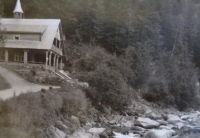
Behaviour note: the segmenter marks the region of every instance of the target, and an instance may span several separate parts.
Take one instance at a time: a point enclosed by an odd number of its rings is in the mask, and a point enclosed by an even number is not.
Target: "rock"
[[[179,135],[182,136],[183,136],[187,134],[192,134],[190,133],[195,134],[193,133],[197,134],[200,134],[200,128],[198,127],[193,127],[195,128],[190,128],[186,130],[182,131],[183,132]],[[198,136],[199,136],[200,135],[198,135]]]
[[[108,122],[110,125],[113,125],[117,123],[115,119],[112,120]]]
[[[55,123],[55,127],[64,132],[68,134],[70,133],[69,129],[63,122],[59,121],[58,121]]]
[[[191,124],[192,120],[192,119],[188,119],[188,120]]]
[[[144,128],[149,129],[154,128],[160,126],[160,123],[156,121],[152,120],[148,118],[144,118],[140,117],[136,120],[135,124],[136,126],[140,126]]]
[[[94,134],[95,134],[99,135],[105,132],[107,130],[104,128],[92,128],[88,130],[89,133]]]
[[[178,128],[173,125],[171,123],[170,125],[164,126],[163,125],[158,128],[161,129],[165,129],[168,130],[174,129]]]
[[[145,134],[144,138],[169,138],[175,134],[175,131],[171,130],[151,130],[149,131]]]
[[[185,126],[186,125],[182,122],[178,122],[177,124],[176,122],[176,125],[179,130]]]
[[[200,124],[200,120],[199,115],[200,117],[200,112],[196,111],[196,112],[189,115],[190,120],[191,118],[191,123],[194,123],[197,124],[195,123]]]
[[[136,134],[129,133],[128,135],[124,135],[116,132],[114,132],[115,137],[113,138],[140,138],[140,135]]]
[[[139,131],[143,131],[141,132],[145,131],[145,129],[141,127],[135,126],[134,126],[130,129],[132,130]]]
[[[88,123],[86,123],[86,125],[82,128],[86,129],[84,130],[87,131],[92,128],[92,124]]]
[[[185,115],[180,117],[182,118],[180,119],[184,120],[188,120],[189,119],[189,115]]]
[[[136,105],[134,109],[136,113],[141,114],[147,114],[153,111],[147,106],[142,104],[137,104],[137,107]]]
[[[70,122],[76,126],[76,127],[80,127],[80,122],[78,118],[74,116],[71,116],[70,121]]]
[[[130,128],[134,126],[134,121],[132,120],[128,120],[127,122],[123,123],[123,127],[129,127]]]
[[[122,116],[118,115],[114,115],[110,120],[109,122],[108,120],[108,124],[113,125],[118,123],[122,118]]]
[[[119,124],[123,124],[127,121],[127,117],[122,116],[120,120],[118,122]]]
[[[53,137],[54,138],[65,138],[66,137],[65,133],[57,128],[53,127],[55,126],[50,126],[48,129],[48,130]]]
[[[171,124],[175,124],[179,122],[183,122],[179,116],[173,114],[169,114],[167,117],[167,119],[168,117],[167,122]]]
[[[166,121],[162,120],[155,120],[161,124],[159,125],[167,125],[168,123]]]
[[[148,113],[147,115],[145,115],[151,119],[155,120],[162,119],[162,115],[158,113],[152,112]]]
[[[68,138],[99,138],[99,136],[97,135],[93,135],[89,133],[83,132],[76,132],[71,136]]]

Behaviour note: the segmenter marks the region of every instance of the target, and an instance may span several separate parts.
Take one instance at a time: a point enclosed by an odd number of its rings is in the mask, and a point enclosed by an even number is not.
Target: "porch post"
[[[49,66],[51,66],[51,64],[52,52],[50,50],[49,59]]]
[[[53,66],[55,70],[56,67],[56,55],[54,55],[54,59]]]
[[[48,51],[45,51],[46,55],[46,65],[45,63],[46,70],[47,72],[48,66]]]
[[[8,61],[8,55],[9,57],[8,53],[9,54],[7,49],[5,49],[5,62],[7,65]]]
[[[24,50],[24,65],[26,66],[28,62],[28,50]]]
[[[56,63],[56,72],[58,69],[58,64],[59,56],[57,56]]]
[[[62,58],[61,56],[60,63],[60,70],[64,69],[62,67]]]

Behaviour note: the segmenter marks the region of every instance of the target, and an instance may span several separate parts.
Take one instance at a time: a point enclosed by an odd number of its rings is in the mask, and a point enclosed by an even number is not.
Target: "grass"
[[[73,87],[70,83],[64,82],[62,88],[58,89],[49,89],[45,91],[41,90],[40,92],[32,93],[25,93],[15,97],[9,99],[4,101],[0,99],[0,138],[31,138],[35,138],[37,133],[35,133],[38,129],[42,129],[48,128],[50,124],[55,124],[55,122],[62,119],[67,120],[73,115],[81,119],[80,120],[81,124],[85,124],[86,121],[90,113],[89,109],[91,105],[86,98],[84,92],[80,89]],[[70,134],[77,128],[72,128]]]
[[[5,80],[5,78],[3,78],[0,74],[0,90],[4,90],[10,88],[10,84],[6,82],[8,81]]]

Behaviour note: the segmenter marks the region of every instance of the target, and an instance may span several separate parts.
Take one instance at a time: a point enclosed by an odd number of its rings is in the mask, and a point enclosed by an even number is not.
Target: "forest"
[[[117,110],[121,110],[125,106],[129,104],[132,99],[138,99],[143,98],[149,102],[153,102],[163,107],[174,106],[180,110],[184,110],[190,107],[195,108],[199,107],[199,90],[197,85],[199,80],[200,58],[200,0],[105,0],[21,0],[23,10],[25,14],[25,18],[58,18],[62,20],[63,31],[67,39],[67,43],[65,48],[66,60],[66,69],[78,79],[89,83],[91,87],[85,90],[88,96],[94,101],[96,105],[108,105]],[[13,18],[12,8],[14,10],[15,0],[1,0],[1,12],[3,18]]]

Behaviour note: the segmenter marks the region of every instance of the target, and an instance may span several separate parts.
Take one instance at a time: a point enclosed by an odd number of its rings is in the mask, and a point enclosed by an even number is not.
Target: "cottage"
[[[1,23],[0,28],[3,33],[4,44],[0,46],[0,61],[7,63],[23,63],[24,65],[33,64],[40,64],[57,69],[62,68],[62,64],[64,44],[64,39],[62,31],[61,20],[59,19],[24,19],[24,13],[21,7],[20,0],[17,0],[15,8],[13,12],[14,14],[14,18],[2,18],[0,21]]]

